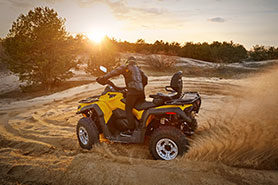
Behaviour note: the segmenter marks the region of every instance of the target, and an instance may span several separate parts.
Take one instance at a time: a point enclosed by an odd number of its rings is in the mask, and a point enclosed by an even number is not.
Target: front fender
[[[100,116],[104,117],[105,123],[108,123],[109,120],[112,115],[112,111],[110,107],[108,107],[108,106],[105,102],[99,101],[97,102],[92,103],[94,104],[80,104],[79,111],[78,110],[77,114],[92,109],[96,110],[97,114]]]
[[[99,124],[102,130],[105,137],[106,138],[112,137],[111,136],[111,134],[107,127],[104,117],[104,114],[102,110],[99,105],[94,103],[95,104],[92,104],[81,107],[83,108],[78,109],[80,110],[76,113],[79,114],[87,110],[94,110],[96,112],[99,122]]]
[[[76,114],[81,114],[81,113],[86,111],[89,110],[93,109],[97,112],[98,116],[103,116],[103,112],[102,112],[97,104],[90,104],[88,105],[83,105],[85,106],[79,105],[78,108],[78,112],[77,110]]]

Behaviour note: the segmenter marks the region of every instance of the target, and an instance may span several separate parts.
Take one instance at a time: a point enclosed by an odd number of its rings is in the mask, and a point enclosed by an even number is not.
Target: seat
[[[182,93],[183,84],[182,81],[182,71],[179,71],[173,75],[171,79],[170,86],[166,86],[165,89],[167,91],[172,93],[167,94],[159,93],[158,93],[155,95],[150,95],[151,98],[158,99],[162,99],[163,101],[167,101],[175,99],[180,98],[180,97]]]
[[[145,110],[156,106],[157,105],[152,102],[143,101],[145,102],[140,102],[135,105],[135,109],[138,110]]]
[[[176,99],[177,95],[177,94],[175,91],[174,93],[167,94],[159,93],[155,94],[157,95],[150,95],[151,98],[158,99],[163,99],[163,101],[168,101],[169,100]]]

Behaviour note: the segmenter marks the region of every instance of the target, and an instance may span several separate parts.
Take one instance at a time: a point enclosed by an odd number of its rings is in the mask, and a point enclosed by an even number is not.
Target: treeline
[[[263,60],[278,59],[278,48],[261,46],[255,46],[248,52],[243,45],[232,43],[234,42],[221,42],[215,41],[210,44],[206,42],[202,43],[196,43],[188,42],[182,45],[177,42],[168,43],[161,40],[153,43],[147,43],[142,39],[138,39],[136,43],[131,43],[126,41],[122,42],[118,42],[114,40],[115,44],[121,52],[133,52],[147,54],[159,54],[172,55],[202,60],[211,62],[220,63],[231,63],[240,62],[244,60],[252,60],[256,61]]]
[[[0,37],[0,71],[5,70],[6,69],[6,65],[5,64],[1,59],[3,57],[4,53],[2,44],[2,40]]]
[[[86,72],[96,75],[100,75],[98,70],[100,65],[103,65],[110,69],[117,65],[119,59],[117,45],[113,39],[105,38],[101,45],[94,45],[88,38],[81,34],[73,36],[65,30],[65,19],[58,16],[58,13],[53,9],[46,7],[37,7],[25,14],[21,14],[12,24],[12,26],[5,38],[0,40],[0,67],[7,66],[9,70],[18,76],[20,81],[26,82],[26,87],[38,87],[47,91],[53,89],[66,80],[74,76],[74,70],[78,69],[81,63],[87,63],[87,67]],[[1,50],[3,46],[3,53]]]
[[[148,57],[149,64],[156,70],[166,70],[175,65],[175,61],[167,59],[166,55],[172,55],[220,63],[228,63],[239,62],[245,60],[259,60],[278,59],[278,48],[271,47],[269,48],[262,46],[254,46],[251,51],[247,51],[242,45],[231,42],[195,43],[190,42],[183,44],[176,42],[169,43],[161,40],[153,43],[147,43],[141,38],[134,43],[117,41],[117,40],[106,37],[100,45],[93,44],[90,40],[83,35],[79,34],[75,36],[70,35],[65,28],[65,19],[59,16],[55,10],[47,7],[37,7],[25,14],[21,14],[13,23],[11,28],[5,39],[0,39],[0,64],[1,70],[5,65],[14,73],[18,75],[20,80],[31,86],[40,86],[48,91],[73,76],[73,69],[78,69],[80,63],[87,63],[87,67],[86,72],[96,75],[101,75],[98,71],[100,64],[110,69],[121,63],[119,52],[132,52],[148,54],[165,54],[157,58]],[[6,62],[2,66],[1,62]]]
[[[278,59],[278,46],[277,48],[273,47],[268,47],[256,45],[256,47],[255,45],[251,51],[249,51],[249,55],[250,59],[256,61],[269,60]]]

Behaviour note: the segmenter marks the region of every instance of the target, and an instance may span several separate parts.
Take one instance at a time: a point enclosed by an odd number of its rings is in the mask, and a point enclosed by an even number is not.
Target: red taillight
[[[175,115],[177,113],[173,112],[166,112],[166,114],[171,115]]]

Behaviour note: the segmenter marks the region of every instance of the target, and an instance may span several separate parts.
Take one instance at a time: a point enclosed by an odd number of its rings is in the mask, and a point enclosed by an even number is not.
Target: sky
[[[66,19],[66,30],[72,34],[83,33],[93,40],[97,40],[106,35],[122,41],[136,42],[136,40],[141,39],[151,43],[157,40],[161,40],[171,42],[175,41],[180,43],[191,42],[195,42],[231,41],[242,44],[248,49],[255,45],[273,46],[278,47],[278,0],[0,0],[0,37],[4,38],[8,33],[13,21],[15,21],[20,14],[26,14],[35,7],[42,6],[47,6],[57,11],[59,16]]]

